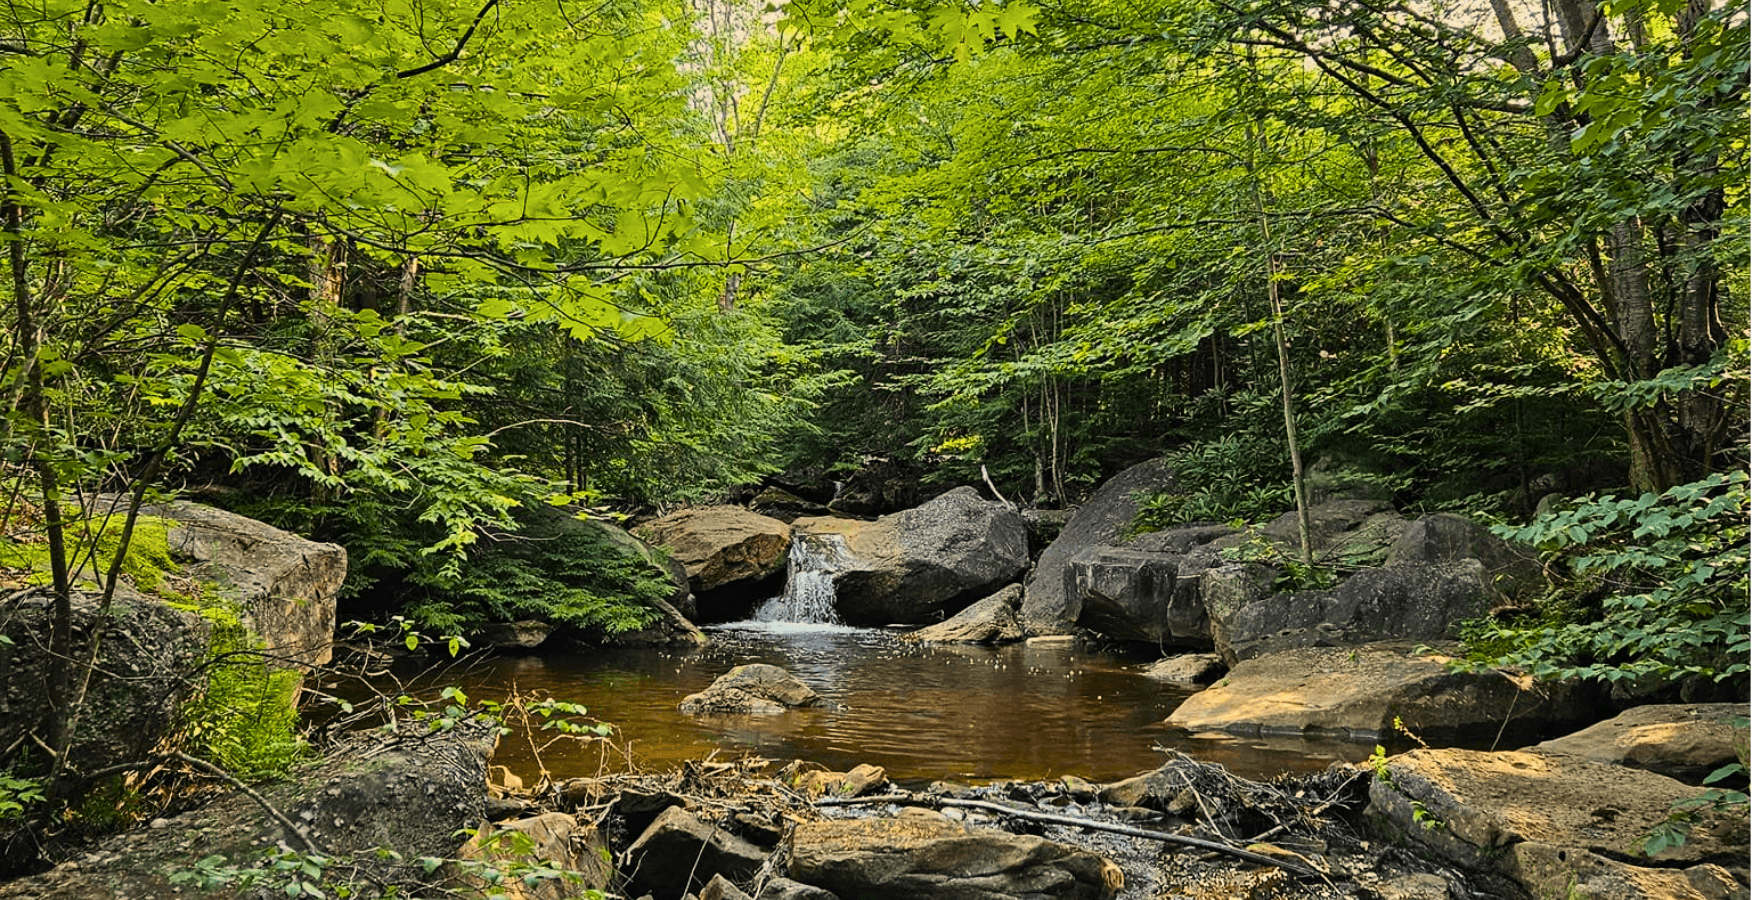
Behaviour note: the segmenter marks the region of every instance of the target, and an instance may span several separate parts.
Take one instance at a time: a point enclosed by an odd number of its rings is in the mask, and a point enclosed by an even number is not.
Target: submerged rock
[[[1193,653],[1162,659],[1146,667],[1142,672],[1146,677],[1178,684],[1204,686],[1212,684],[1221,678],[1227,670],[1220,656],[1212,653]]]
[[[966,827],[933,812],[890,819],[837,820],[800,823],[789,840],[790,860],[788,874],[793,880],[823,888],[840,897],[905,897],[914,900],[1109,900],[1122,888],[1122,872],[1113,863],[1095,854],[1033,836]]]
[[[739,666],[716,679],[706,690],[687,696],[679,705],[679,710],[686,714],[722,713],[733,714],[777,714],[796,707],[820,706],[825,702],[813,689],[780,667],[759,663]]]

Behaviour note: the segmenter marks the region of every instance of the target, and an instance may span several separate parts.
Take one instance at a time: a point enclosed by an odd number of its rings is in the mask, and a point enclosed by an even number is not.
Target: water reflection
[[[1189,692],[1138,674],[1145,660],[1074,647],[922,646],[902,641],[887,631],[839,626],[743,623],[711,629],[714,644],[700,651],[604,650],[576,656],[502,657],[447,677],[475,697],[496,697],[515,690],[579,702],[620,730],[616,747],[508,735],[496,760],[528,778],[538,774],[537,757],[555,778],[620,769],[630,755],[646,765],[663,765],[722,751],[786,760],[798,757],[842,770],[863,762],[881,765],[896,781],[1031,779],[1076,775],[1096,781],[1114,780],[1154,768],[1164,760],[1156,745],[1174,746],[1252,777],[1322,768],[1334,759],[1361,759],[1371,750],[1359,744],[1183,735],[1162,723]],[[830,706],[767,716],[684,716],[676,704],[736,665],[754,662],[783,666],[825,696]]]

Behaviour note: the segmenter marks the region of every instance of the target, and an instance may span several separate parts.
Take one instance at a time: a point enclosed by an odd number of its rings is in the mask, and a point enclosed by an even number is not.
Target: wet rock
[[[820,538],[839,537],[847,552],[829,568],[836,593],[836,609],[843,620],[855,624],[925,624],[946,611],[955,611],[1019,577],[1028,563],[1023,525],[1017,511],[1006,504],[985,501],[972,487],[952,490],[916,508],[868,522],[834,518],[797,519],[794,528]]]
[[[1008,643],[1024,640],[1024,633],[1017,616],[1023,593],[1023,586],[1014,584],[1003,588],[997,593],[976,602],[942,623],[925,627],[901,636],[903,640],[931,643]]]
[[[1351,646],[1388,639],[1435,641],[1455,638],[1461,621],[1484,614],[1497,596],[1484,566],[1475,559],[1452,563],[1399,565],[1360,571],[1332,590],[1277,594],[1252,602],[1227,617],[1215,619],[1212,632],[1218,651],[1230,663],[1296,648]]]
[[[178,722],[178,711],[200,679],[194,677],[207,652],[211,625],[197,613],[174,608],[119,584],[108,615],[100,618],[100,597],[83,593],[73,594],[73,638],[75,655],[83,658],[93,634],[101,634],[101,653],[88,690],[72,752],[74,766],[87,770],[143,758]],[[0,746],[12,747],[41,722],[49,705],[51,611],[47,591],[25,598],[0,624],[0,631],[11,643],[0,642]]]
[[[759,847],[731,833],[704,822],[685,809],[674,807],[665,810],[625,852],[621,869],[628,879],[628,893],[650,892],[660,897],[679,897],[699,889],[719,875],[737,883],[750,881],[768,855]]]
[[[1178,684],[1201,686],[1210,685],[1223,677],[1227,670],[1219,655],[1210,653],[1190,653],[1162,659],[1145,667],[1141,673],[1147,677]]]
[[[509,900],[570,900],[586,890],[605,890],[612,875],[604,858],[604,845],[593,826],[580,824],[573,816],[558,812],[551,812],[479,829],[456,854],[459,860],[492,865],[500,870],[541,865],[578,873],[577,877],[543,879],[529,885],[515,875],[493,886],[469,863],[451,865],[454,886],[474,895],[502,892]]]
[[[1644,887],[1616,895],[1610,884],[1635,885],[1650,879],[1710,884],[1720,879],[1709,869],[1691,876],[1671,870],[1742,863],[1748,856],[1749,824],[1746,813],[1707,812],[1684,845],[1663,849],[1648,866],[1635,864],[1629,850],[1643,845],[1650,830],[1669,819],[1674,804],[1698,794],[1698,789],[1661,775],[1572,757],[1522,751],[1496,752],[1421,749],[1389,758],[1371,784],[1369,814],[1398,837],[1465,869],[1503,874],[1536,896],[1551,896],[1558,886],[1598,881],[1597,896],[1689,896],[1681,893],[1649,893]]]
[[[1474,673],[1451,671],[1443,657],[1415,656],[1407,644],[1385,643],[1351,648],[1306,648],[1240,662],[1218,683],[1183,702],[1167,722],[1192,731],[1222,731],[1245,735],[1299,734],[1340,736],[1356,740],[1379,740],[1394,733],[1393,722],[1398,718],[1416,734],[1429,741],[1496,733],[1503,727],[1508,735],[1583,720],[1591,714],[1590,692],[1572,683],[1538,684],[1527,690],[1499,672]]]
[[[1025,587],[1021,618],[1026,629],[1032,635],[1069,633],[1075,626],[1083,610],[1080,597],[1068,593],[1066,575],[1073,557],[1090,547],[1110,543],[1131,527],[1138,508],[1132,497],[1135,493],[1171,490],[1176,484],[1175,476],[1165,460],[1159,459],[1139,464],[1120,473],[1103,484],[1092,497],[1070,517],[1055,539],[1040,556]]]
[[[1708,863],[1677,869],[1636,866],[1592,852],[1536,842],[1525,842],[1513,846],[1511,865],[1512,876],[1538,898],[1553,896],[1574,900],[1747,900],[1750,891],[1722,866]]]
[[[556,630],[553,624],[538,620],[522,620],[514,622],[491,623],[483,628],[475,635],[476,643],[504,650],[531,650],[540,646]]]
[[[1066,592],[1081,607],[1077,620],[1079,627],[1118,639],[1158,643],[1208,643],[1210,634],[1206,609],[1196,596],[1177,590],[1181,565],[1185,556],[1198,547],[1237,532],[1228,526],[1190,526],[1149,533],[1118,543],[1099,544],[1079,551],[1068,563]]]
[[[793,539],[791,525],[737,506],[717,506],[681,510],[648,523],[640,530],[651,542],[667,547],[673,557],[684,566],[700,607],[697,614],[705,621],[723,621],[745,613],[752,601],[776,593],[784,574],[788,547]]]
[[[1747,758],[1750,741],[1748,704],[1668,704],[1637,707],[1579,732],[1539,744],[1536,750],[1647,770],[1694,784],[1721,767]]]
[[[704,691],[687,696],[678,706],[684,714],[722,713],[729,714],[778,714],[790,708],[822,705],[824,701],[813,689],[780,667],[767,664],[750,664],[737,667],[717,679]]]
[[[893,819],[837,820],[800,823],[790,839],[789,877],[827,890],[839,897],[907,897],[916,900],[1012,900],[1019,897],[1035,900],[1092,900],[1112,898],[1122,886],[1121,870],[1098,855],[1035,837],[967,827],[937,816],[913,816]]]
[[[347,572],[347,553],[340,545],[314,542],[250,518],[183,500],[141,506],[141,514],[166,518],[174,522],[166,537],[172,554],[192,562],[189,573],[219,585],[243,607],[249,624],[271,654],[309,666],[330,661],[336,626],[336,598]],[[119,496],[105,495],[98,500],[97,513],[118,508]]]

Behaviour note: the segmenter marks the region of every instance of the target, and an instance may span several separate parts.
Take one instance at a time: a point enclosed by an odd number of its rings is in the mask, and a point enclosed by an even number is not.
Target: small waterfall
[[[752,616],[755,622],[843,625],[835,610],[836,595],[832,576],[839,563],[843,564],[851,558],[842,536],[833,534],[818,536],[797,534],[790,549],[786,584],[782,594],[764,603]]]

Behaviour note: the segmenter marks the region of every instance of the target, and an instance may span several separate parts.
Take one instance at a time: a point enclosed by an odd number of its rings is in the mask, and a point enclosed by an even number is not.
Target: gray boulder
[[[1460,515],[1441,513],[1423,516],[1408,525],[1394,540],[1383,565],[1392,566],[1415,564],[1444,564],[1470,560],[1478,560],[1486,570],[1490,583],[1502,593],[1515,593],[1540,583],[1543,567],[1533,547],[1514,545],[1494,535],[1488,528]]]
[[[109,614],[100,618],[99,596],[78,592],[73,595],[73,645],[75,658],[83,660],[94,635],[101,635],[100,651],[78,722],[71,760],[76,769],[88,770],[142,759],[178,722],[178,710],[201,680],[193,676],[207,654],[211,631],[209,623],[197,613],[173,607],[119,584]],[[49,681],[51,604],[47,590],[25,597],[0,624],[0,631],[10,642],[0,642],[0,746],[12,747],[26,734],[40,725],[50,704]]]
[[[902,640],[930,643],[1010,643],[1024,640],[1024,632],[1017,617],[1023,591],[1022,585],[1013,584],[969,606],[946,621],[910,632],[902,636]]]
[[[966,827],[933,813],[888,819],[832,820],[800,823],[790,836],[788,876],[793,880],[823,888],[840,897],[904,897],[921,900],[1109,900],[1121,889],[1123,877],[1119,867],[1095,854],[1037,837]]]
[[[663,897],[680,897],[699,890],[719,876],[736,883],[747,883],[764,863],[768,854],[753,843],[701,820],[692,813],[680,807],[672,807],[663,811],[625,852],[619,870],[627,879],[630,897],[646,892]]]
[[[1591,694],[1573,683],[1523,684],[1497,671],[1477,673],[1451,670],[1445,658],[1413,655],[1405,644],[1386,643],[1352,648],[1306,648],[1243,661],[1230,670],[1221,682],[1189,698],[1171,714],[1167,723],[1192,731],[1222,731],[1249,736],[1283,734],[1326,735],[1373,742],[1394,736],[1396,719],[1424,740],[1477,739],[1502,732],[1514,736],[1587,719],[1592,711]]]
[[[756,900],[840,900],[834,894],[821,888],[805,884],[781,877],[774,877],[766,881]]]
[[[1436,641],[1456,637],[1460,622],[1486,613],[1496,595],[1484,566],[1476,560],[1439,564],[1406,564],[1360,571],[1332,590],[1270,595],[1250,603],[1227,616],[1213,618],[1212,633],[1217,650],[1230,663],[1300,647],[1351,646],[1387,639]]]
[[[336,599],[347,572],[347,554],[339,545],[314,542],[247,517],[182,500],[141,506],[140,514],[165,518],[173,522],[166,539],[172,554],[191,563],[188,573],[217,585],[243,607],[248,626],[264,641],[266,652],[309,667],[330,661],[336,626]],[[105,494],[98,498],[93,514],[121,516],[126,508],[126,498]]]
[[[689,695],[679,704],[679,710],[686,714],[720,713],[725,714],[779,714],[791,708],[823,705],[824,701],[813,689],[780,667],[759,663],[739,666],[719,677],[704,691]]]
[[[491,623],[483,627],[476,635],[475,643],[505,650],[531,650],[541,646],[555,630],[553,623],[537,620],[519,620],[521,621]]]
[[[1657,774],[1570,757],[1523,751],[1497,752],[1420,749],[1387,759],[1371,782],[1369,816],[1393,833],[1391,838],[1463,868],[1507,879],[1532,896],[1603,897],[1737,897],[1737,883],[1721,865],[1744,865],[1748,859],[1749,823],[1746,813],[1707,810],[1685,844],[1664,849],[1646,865],[1629,849],[1643,846],[1650,831],[1669,820],[1674,804],[1695,796],[1699,789]]]
[[[1007,504],[985,501],[973,488],[963,487],[946,493],[914,509],[882,517],[872,522],[834,518],[797,519],[793,527],[805,534],[823,538],[838,536],[847,551],[831,564],[830,575],[836,594],[836,610],[848,624],[926,624],[945,611],[954,611],[1016,579],[1028,564],[1025,532],[1020,515]]]
[[[1121,543],[1092,545],[1074,555],[1066,567],[1065,594],[1081,608],[1076,622],[1082,628],[1117,639],[1165,644],[1207,645],[1211,638],[1206,609],[1194,592],[1178,590],[1184,558],[1194,549],[1237,532],[1228,526],[1189,526],[1144,534]]]
[[[1026,585],[1021,615],[1026,630],[1033,635],[1071,633],[1082,613],[1082,599],[1067,590],[1067,570],[1075,556],[1088,548],[1113,542],[1131,527],[1138,509],[1132,497],[1139,492],[1166,491],[1176,487],[1176,477],[1165,460],[1156,459],[1131,467],[1105,482],[1090,499],[1073,514],[1039,558]]]

